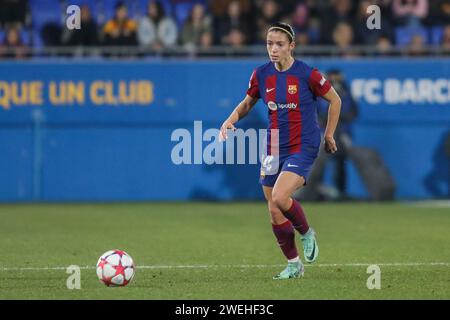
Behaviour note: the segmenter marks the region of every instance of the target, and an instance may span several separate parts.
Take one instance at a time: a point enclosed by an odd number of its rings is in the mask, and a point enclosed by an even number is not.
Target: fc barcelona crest
[[[289,94],[293,94],[297,93],[297,85],[289,85],[288,88],[288,92]]]

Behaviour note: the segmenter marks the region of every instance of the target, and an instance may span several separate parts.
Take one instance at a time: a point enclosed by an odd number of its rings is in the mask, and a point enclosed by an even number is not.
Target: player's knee
[[[283,221],[284,223],[285,218],[283,214],[277,206],[271,201],[270,200],[268,206],[270,215],[271,223],[274,224],[281,224]]]
[[[272,217],[278,215],[278,214],[280,211],[276,204],[272,202],[274,201],[269,201],[268,204],[269,213],[270,213]]]
[[[284,195],[281,193],[276,191],[272,193],[272,201],[277,208],[278,210],[283,211],[283,207],[284,209],[286,207],[288,202],[289,202],[289,196]]]
[[[271,218],[271,223],[274,225],[278,225],[284,223],[286,220],[286,218],[280,213],[276,215],[272,215]]]

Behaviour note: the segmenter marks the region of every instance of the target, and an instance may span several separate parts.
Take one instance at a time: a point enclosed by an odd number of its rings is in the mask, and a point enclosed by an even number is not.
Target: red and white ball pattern
[[[125,286],[130,283],[134,276],[135,272],[135,268],[134,263],[132,259],[125,251],[119,250],[111,250],[104,253],[99,259],[97,263],[97,270],[96,268],[97,275],[101,282],[108,286]]]

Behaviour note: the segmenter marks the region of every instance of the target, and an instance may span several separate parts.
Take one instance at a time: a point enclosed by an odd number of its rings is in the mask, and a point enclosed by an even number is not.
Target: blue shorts
[[[264,186],[273,187],[279,175],[283,171],[287,171],[292,172],[304,178],[306,183],[307,178],[308,178],[314,161],[317,157],[319,148],[315,149],[303,150],[299,153],[291,154],[281,155],[279,159],[278,170],[274,170],[269,175],[265,169],[264,164],[261,168],[260,183]]]

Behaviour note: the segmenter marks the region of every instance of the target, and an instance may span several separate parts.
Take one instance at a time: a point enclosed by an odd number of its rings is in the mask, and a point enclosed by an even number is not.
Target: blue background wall
[[[195,120],[203,120],[203,129],[217,128],[244,96],[252,70],[264,61],[259,60],[229,61],[94,62],[40,62],[0,63],[0,201],[106,201],[110,200],[261,199],[262,195],[258,181],[259,165],[174,165],[171,160],[171,152],[176,143],[171,140],[171,133],[178,128],[185,128],[192,132]],[[360,115],[354,126],[354,144],[372,147],[380,152],[398,185],[396,196],[401,200],[448,196],[449,166],[443,148],[443,138],[450,130],[450,60],[365,60],[306,60],[324,72],[331,68],[339,68],[344,72],[360,108]],[[110,82],[117,97],[120,83],[143,81],[152,87],[152,97],[147,104],[96,104],[90,92],[94,81]],[[84,97],[82,103],[67,103],[57,104],[49,98],[50,83],[60,84],[66,81],[82,84]],[[40,82],[42,100],[34,105],[30,102],[16,103],[9,98],[14,83],[21,83]],[[267,108],[259,102],[246,119],[237,126],[244,128],[265,128]],[[349,191],[351,195],[364,198],[367,193],[351,163],[349,163]],[[420,96],[420,80],[431,84],[432,95]],[[397,93],[389,93],[392,89],[392,79],[404,87]],[[392,101],[396,97],[403,97],[403,101]]]

